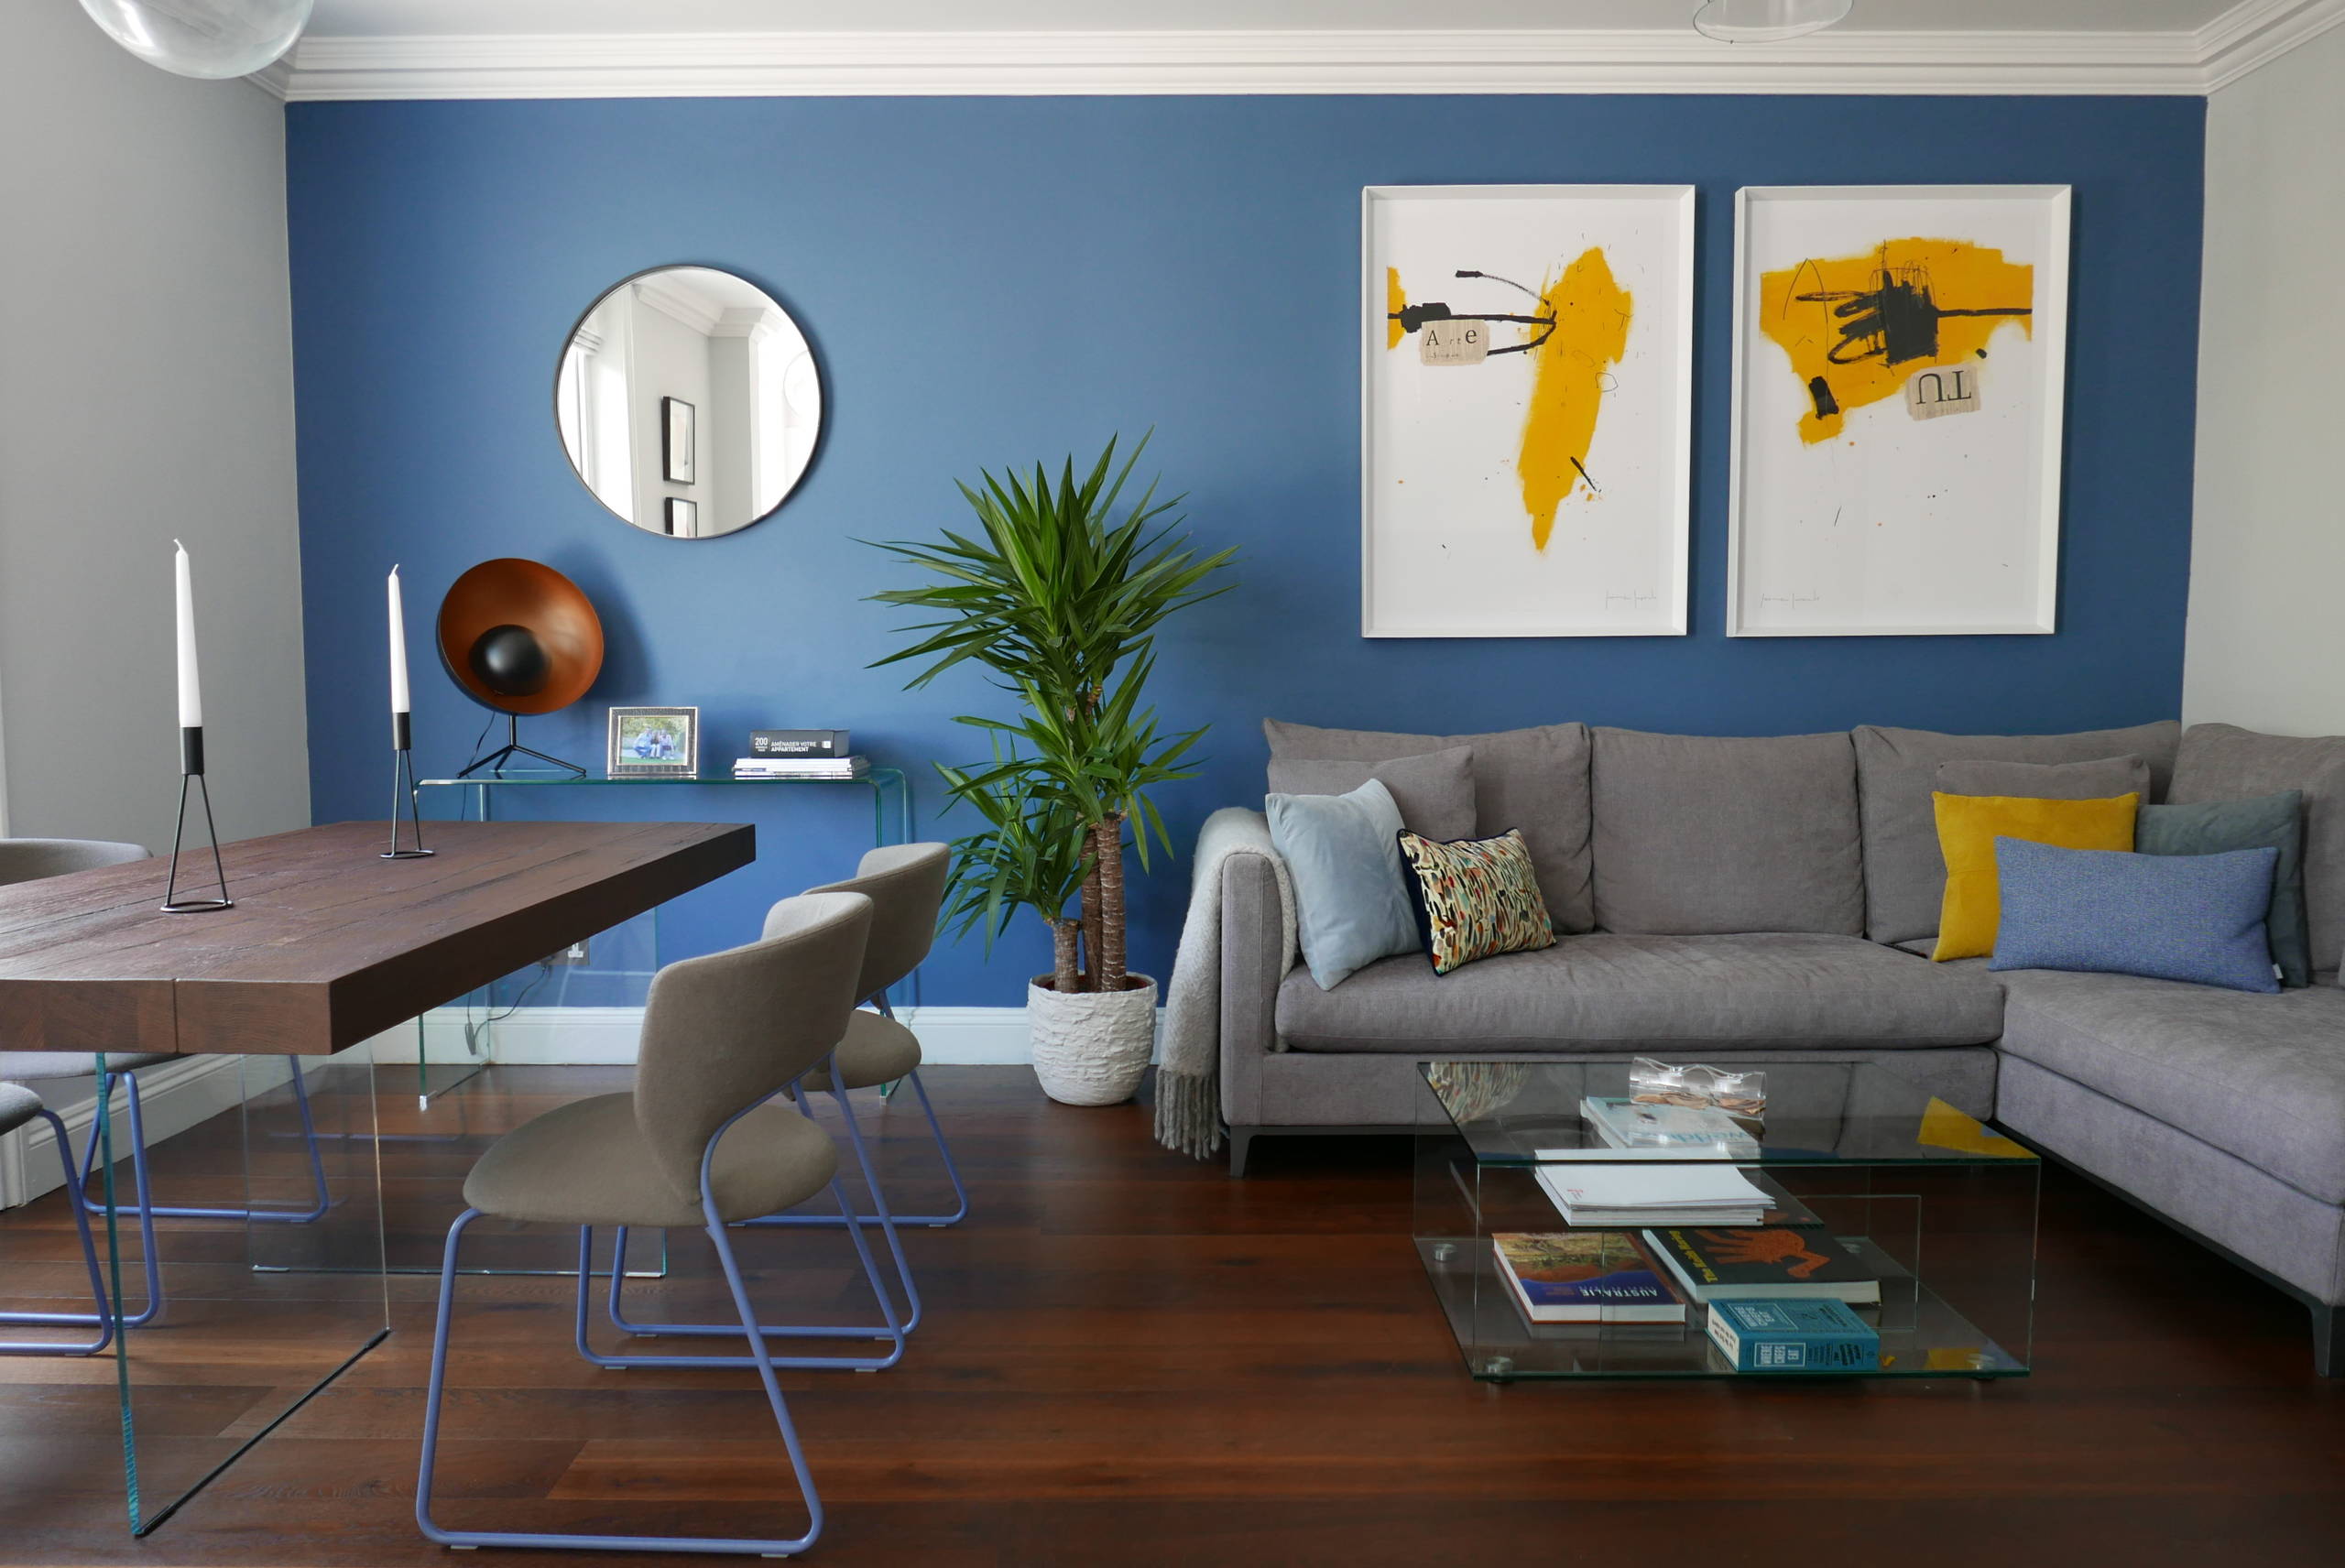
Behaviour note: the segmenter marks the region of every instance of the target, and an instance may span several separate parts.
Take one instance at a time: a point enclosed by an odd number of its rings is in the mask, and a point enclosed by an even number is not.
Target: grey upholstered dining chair
[[[933,946],[949,875],[949,846],[942,842],[877,847],[863,855],[855,878],[810,889],[808,896],[845,892],[865,895],[875,904],[872,927],[856,985],[858,999],[875,1003],[878,1010],[856,1009],[833,1054],[808,1072],[797,1087],[802,1110],[805,1092],[828,1091],[838,1106],[875,1212],[855,1216],[853,1223],[881,1227],[904,1298],[903,1333],[911,1334],[920,1323],[923,1306],[897,1229],[901,1225],[950,1225],[968,1214],[968,1196],[918,1073],[922,1059],[917,1036],[892,1017],[886,993],[922,962]],[[846,1091],[900,1082],[911,1082],[958,1201],[954,1213],[902,1216],[891,1211]],[[613,1325],[632,1334],[738,1336],[730,1324],[637,1323],[625,1317],[621,1305],[623,1270],[613,1270],[605,1308]],[[834,1214],[770,1214],[750,1223],[763,1226],[842,1226],[850,1219]],[[769,1337],[821,1337],[841,1333],[813,1325],[765,1325]],[[637,1358],[596,1356],[604,1365],[638,1365]]]
[[[442,1544],[791,1555],[812,1544],[823,1529],[823,1508],[774,1371],[792,1362],[769,1355],[726,1231],[728,1225],[797,1204],[828,1189],[845,1214],[853,1212],[837,1175],[837,1150],[817,1124],[773,1098],[831,1051],[846,1027],[874,905],[860,894],[823,894],[786,900],[769,915],[764,939],[751,945],[671,964],[655,975],[648,997],[633,1091],[560,1105],[505,1135],[482,1156],[464,1183],[467,1207],[450,1226],[441,1277],[416,1504],[417,1522],[427,1538]],[[810,1517],[805,1532],[790,1539],[716,1539],[446,1530],[431,1519],[431,1493],[460,1242],[466,1226],[481,1215],[577,1226],[580,1239],[578,1333],[583,1345],[594,1229],[603,1225],[704,1229],[714,1247],[757,1369]],[[878,1274],[859,1225],[845,1227],[875,1287]],[[729,1364],[714,1358],[669,1357],[662,1364],[711,1367]]]
[[[96,1336],[88,1342],[0,1341],[0,1355],[49,1356],[87,1356],[104,1351],[113,1341],[117,1320],[108,1298],[87,1214],[70,1199],[77,1178],[66,1127],[35,1092],[19,1084],[0,1083],[0,1137],[37,1121],[46,1121],[55,1139],[93,1305],[92,1313],[73,1313],[19,1311],[0,1312],[0,1326],[85,1326],[96,1328]]]
[[[304,1136],[312,1185],[312,1203],[302,1210],[255,1210],[250,1208],[158,1206],[152,1197],[138,1071],[180,1060],[170,1053],[0,1052],[0,1082],[32,1083],[97,1077],[97,1094],[108,1103],[117,1083],[125,1091],[128,1120],[133,1203],[116,1204],[116,1213],[135,1214],[139,1222],[146,1304],[125,1323],[141,1327],[155,1318],[163,1302],[153,1222],[156,1217],[240,1220],[272,1223],[306,1223],[322,1216],[330,1203],[322,1155],[302,1074],[295,1062],[291,1083]],[[149,859],[149,851],[135,844],[93,840],[19,838],[0,840],[0,887]],[[103,1213],[103,1204],[87,1194],[99,1139],[93,1136],[85,1148],[72,1190],[85,1212]]]

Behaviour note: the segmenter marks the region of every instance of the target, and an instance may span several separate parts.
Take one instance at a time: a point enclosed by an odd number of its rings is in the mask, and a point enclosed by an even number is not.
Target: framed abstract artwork
[[[1746,188],[1738,194],[1734,359],[1734,433],[1727,631],[1735,636],[2051,634],[2056,625],[2069,231],[2067,186],[1916,187]]]
[[[1362,389],[1362,635],[1369,637],[1671,636],[1685,633],[1695,193],[1691,185],[1369,187],[1363,193]]]

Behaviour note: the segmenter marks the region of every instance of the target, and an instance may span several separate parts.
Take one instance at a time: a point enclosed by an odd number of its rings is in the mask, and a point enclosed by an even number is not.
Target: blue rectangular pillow
[[[2165,855],[2063,848],[1998,836],[1995,846],[2001,891],[2001,919],[1991,970],[2034,968],[2131,975],[2270,994],[2279,990],[2265,925],[2278,851],[2269,846],[2204,855]]]

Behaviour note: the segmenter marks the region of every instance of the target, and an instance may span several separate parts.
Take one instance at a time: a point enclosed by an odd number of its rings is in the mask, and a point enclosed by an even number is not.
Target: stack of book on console
[[[848,752],[849,732],[843,730],[758,730],[751,733],[750,754],[736,760],[733,775],[737,779],[859,779],[868,774],[868,759]]]
[[[1535,1178],[1569,1225],[1592,1226],[1726,1226],[1760,1225],[1773,1205],[1769,1193],[1735,1169],[1705,1164],[1650,1162],[1585,1164],[1575,1161],[1568,1165],[1540,1165]]]
[[[1522,1312],[1531,1323],[1682,1323],[1686,1321],[1687,1303],[1661,1276],[1653,1262],[1632,1238],[1620,1232],[1497,1233],[1490,1237],[1500,1268]]]

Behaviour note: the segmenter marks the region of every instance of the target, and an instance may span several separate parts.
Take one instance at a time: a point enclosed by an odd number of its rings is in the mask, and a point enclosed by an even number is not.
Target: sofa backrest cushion
[[[2303,876],[2313,966],[2318,973],[2337,969],[2345,952],[2345,737],[2294,737],[2265,735],[2224,724],[2194,724],[2182,740],[2170,798],[2178,804],[2266,795],[2287,789],[2300,789],[2304,797]]]
[[[1587,725],[1572,723],[1521,730],[1451,736],[1338,729],[1268,720],[1263,724],[1272,760],[1317,759],[1373,762],[1462,746],[1472,747],[1476,805],[1475,837],[1496,837],[1511,829],[1521,831],[1531,854],[1540,889],[1557,931],[1586,931],[1593,926],[1589,861],[1589,742]]]
[[[1847,733],[1777,737],[1706,737],[1597,728],[1592,768],[1594,907],[1598,927],[1609,931],[1680,935],[1774,931],[1860,935],[1864,927],[1863,879],[1854,751]]]
[[[2070,764],[2137,754],[2150,771],[2150,801],[2164,800],[2172,779],[2181,725],[2172,720],[2140,726],[2050,735],[1962,735],[1867,724],[1853,731],[1862,829],[1867,936],[1891,944],[1936,935],[1945,887],[1945,864],[1939,850],[1933,799],[1939,765],[1961,760]]]
[[[1401,811],[1402,825],[1426,837],[1443,841],[1473,837],[1477,822],[1472,748],[1461,746],[1426,754],[1369,762],[1329,759],[1272,758],[1268,768],[1269,790],[1277,794],[1344,796],[1373,779],[1384,785]]]

